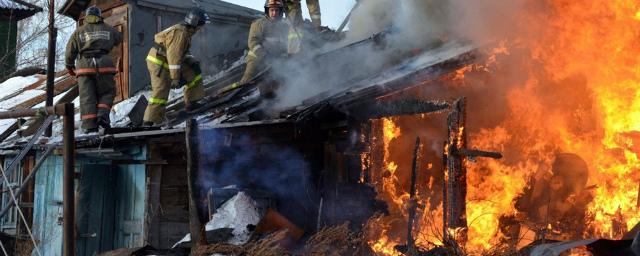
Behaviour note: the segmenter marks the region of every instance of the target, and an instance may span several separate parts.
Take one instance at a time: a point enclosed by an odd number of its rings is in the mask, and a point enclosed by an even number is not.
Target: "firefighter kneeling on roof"
[[[147,57],[147,66],[151,77],[152,93],[146,110],[144,116],[144,126],[159,126],[164,122],[169,93],[171,88],[177,88],[184,87],[184,91],[185,111],[194,111],[203,105],[199,100],[203,99],[205,95],[199,62],[192,56],[188,54],[189,49],[192,36],[206,24],[210,22],[209,16],[202,10],[198,8],[193,8],[186,16],[184,21],[169,28],[155,35],[155,46],[151,48]]]
[[[91,6],[85,12],[84,25],[76,29],[68,41],[65,57],[66,68],[70,75],[77,76],[80,98],[80,108],[83,130],[88,133],[98,131],[98,126],[105,128],[110,128],[109,114],[115,95],[115,86],[114,75],[118,72],[109,53],[114,47],[122,42],[122,35],[117,30],[103,22],[101,15],[101,9],[95,6]]]

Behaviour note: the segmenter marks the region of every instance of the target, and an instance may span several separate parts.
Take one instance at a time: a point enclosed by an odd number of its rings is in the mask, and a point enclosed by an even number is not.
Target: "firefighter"
[[[305,44],[304,40],[309,40],[309,38],[304,38],[309,35],[307,30],[303,21],[302,13],[301,0],[285,0],[286,2],[285,8],[286,12],[287,20],[290,26],[288,37],[288,54],[293,55],[301,53],[304,44]],[[322,27],[319,0],[306,0],[311,18],[312,24],[316,31],[322,32],[326,29]]]
[[[77,77],[80,99],[80,110],[83,130],[88,133],[97,131],[99,126],[106,128],[110,127],[109,113],[115,96],[115,84],[114,75],[118,72],[109,53],[113,48],[122,42],[122,34],[114,28],[104,23],[101,14],[101,9],[95,6],[90,6],[85,12],[84,24],[75,30],[68,41],[65,56],[65,64],[69,74]]]
[[[192,36],[206,24],[210,23],[210,18],[204,11],[198,8],[193,8],[186,16],[183,22],[170,27],[154,36],[155,46],[151,48],[146,59],[151,79],[152,93],[144,115],[144,126],[156,126],[160,125],[164,122],[166,107],[168,100],[170,89],[183,87],[184,94],[185,110],[189,112],[197,109],[203,105],[200,101],[205,95],[199,61],[192,56],[188,54]]]
[[[249,51],[247,59],[247,66],[244,75],[239,84],[241,85],[250,82],[262,69],[266,68],[266,64],[275,58],[286,56],[287,52],[287,34],[289,30],[287,24],[283,22],[284,6],[282,0],[267,0],[265,7],[265,16],[254,21],[251,26],[248,41]]]
[[[301,0],[286,0],[287,17],[294,25],[298,26],[303,21],[301,4]],[[318,29],[320,29],[322,25],[321,20],[321,13],[320,9],[319,0],[306,0],[307,5],[313,26]]]

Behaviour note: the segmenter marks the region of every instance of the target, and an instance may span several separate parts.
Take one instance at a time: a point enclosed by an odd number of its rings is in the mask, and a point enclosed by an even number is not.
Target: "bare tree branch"
[[[18,37],[15,49],[9,49],[9,51],[0,56],[0,62],[4,61],[15,53],[17,57],[15,68],[17,69],[29,66],[34,66],[46,68],[48,40],[48,22],[49,0],[27,0],[25,1],[44,8],[42,12],[38,13],[31,17],[19,22],[17,27],[18,33]],[[58,36],[56,46],[56,69],[60,70],[64,68],[64,54],[67,42],[69,37],[76,25],[75,21],[63,15],[55,14],[55,26],[58,30]],[[56,9],[60,8],[64,1],[56,1]]]

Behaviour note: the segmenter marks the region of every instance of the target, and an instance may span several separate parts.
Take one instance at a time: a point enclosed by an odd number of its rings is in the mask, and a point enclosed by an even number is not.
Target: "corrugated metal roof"
[[[17,2],[10,0],[0,0],[0,8],[7,9],[24,10],[31,11],[35,10],[35,9],[22,3]]]

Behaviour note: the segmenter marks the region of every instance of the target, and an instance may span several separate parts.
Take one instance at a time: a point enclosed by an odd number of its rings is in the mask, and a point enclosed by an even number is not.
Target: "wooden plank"
[[[77,83],[74,77],[69,79],[65,79],[54,85],[54,96],[56,96],[66,91],[72,87]],[[46,100],[46,95],[44,94],[39,96],[38,96],[31,99],[15,106],[11,109],[30,108]]]
[[[30,136],[38,129],[44,120],[43,118],[32,118],[26,123],[27,127],[19,131],[19,136],[23,137]],[[58,104],[69,103],[79,96],[78,86],[74,85],[68,92],[57,101],[54,105]],[[1,142],[5,139],[0,139]]]
[[[76,78],[65,74],[64,77],[60,78],[59,79],[54,86],[54,97],[66,91],[70,88],[77,84]],[[10,109],[30,108],[42,102],[46,99],[46,95],[42,95],[27,101],[20,104]],[[17,121],[1,134],[0,135],[0,142],[5,140],[12,134],[19,129],[20,125],[18,121]],[[77,97],[77,87],[67,95],[66,95],[61,99],[57,102],[69,102]]]

